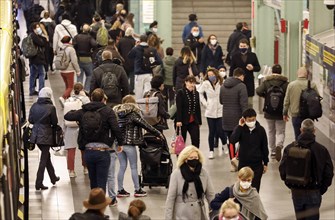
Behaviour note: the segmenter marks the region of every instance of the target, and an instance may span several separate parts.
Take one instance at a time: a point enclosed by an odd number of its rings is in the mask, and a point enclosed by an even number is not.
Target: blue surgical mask
[[[215,75],[213,76],[208,76],[209,81],[213,83],[217,80],[216,76]]]
[[[240,52],[243,54],[245,54],[247,52],[248,48],[239,48]]]
[[[41,28],[37,28],[37,30],[36,30],[38,35],[42,35],[42,31]]]

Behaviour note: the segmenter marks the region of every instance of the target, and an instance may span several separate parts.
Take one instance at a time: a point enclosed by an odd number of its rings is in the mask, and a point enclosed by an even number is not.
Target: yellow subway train
[[[0,144],[0,220],[28,219],[29,183],[27,170],[27,150],[23,149],[21,140],[22,128],[25,122],[25,117],[22,117],[24,109],[24,99],[22,87],[22,82],[19,74],[19,58],[20,54],[18,50],[17,33],[17,27],[15,21],[16,14],[15,1],[11,0],[1,0],[0,3],[0,135],[1,139]]]

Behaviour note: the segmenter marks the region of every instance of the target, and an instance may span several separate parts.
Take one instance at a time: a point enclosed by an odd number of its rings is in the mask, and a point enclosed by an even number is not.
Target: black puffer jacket
[[[97,48],[97,44],[94,38],[88,33],[82,33],[77,35],[73,38],[73,42],[72,43],[79,57],[91,57],[92,53],[91,51],[93,51]]]
[[[93,101],[82,106],[82,109],[78,110],[73,110],[64,115],[64,119],[70,121],[79,121],[79,128],[78,143],[81,149],[89,142],[83,135],[81,126],[81,121],[83,116],[86,111],[95,111],[101,108],[104,108],[100,112],[102,120],[102,124],[103,128],[101,134],[96,142],[101,142],[107,144],[108,146],[112,146],[116,137],[119,146],[123,146],[123,141],[122,134],[117,124],[117,121],[115,113],[112,109],[101,102],[95,102]],[[111,130],[111,135],[110,133]]]
[[[124,104],[118,105],[113,108],[116,113],[118,117],[118,124],[121,131],[126,145],[139,145],[143,144],[143,137],[142,128],[148,131],[158,137],[162,134],[156,129],[146,122],[141,116],[141,112],[139,108],[134,104],[130,103],[126,103]]]
[[[37,102],[33,104],[30,110],[29,117],[29,123],[33,124],[32,134],[31,139],[34,143],[39,144],[52,146],[54,142],[53,137],[53,131],[52,127],[57,125],[58,121],[57,115],[56,113],[56,109],[52,102],[50,98],[39,98]]]

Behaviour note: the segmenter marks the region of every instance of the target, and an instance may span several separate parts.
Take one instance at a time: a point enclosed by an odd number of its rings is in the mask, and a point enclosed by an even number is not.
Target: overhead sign
[[[309,35],[306,35],[306,43],[305,41],[306,47],[306,55],[310,57],[310,59],[311,59],[316,62],[320,64],[321,66],[321,59],[323,47],[323,44],[322,44],[315,40]]]
[[[323,58],[322,56],[323,65],[325,68],[330,70],[330,69],[334,70],[335,68],[335,50],[330,48],[326,46],[324,46],[323,51]]]
[[[142,22],[145,23],[152,23],[154,20],[154,0],[143,0],[142,5]]]

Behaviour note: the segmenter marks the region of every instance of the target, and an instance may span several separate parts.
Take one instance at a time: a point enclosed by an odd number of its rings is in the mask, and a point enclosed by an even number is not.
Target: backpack
[[[83,104],[80,98],[75,97],[71,97],[67,99],[64,104],[64,115],[70,111],[73,110],[78,110],[82,108],[82,104]],[[65,126],[75,128],[73,127],[78,127],[78,123],[75,121],[70,121],[64,120],[64,124]]]
[[[142,70],[151,73],[153,68],[157,66],[154,51],[154,49],[149,47],[147,47],[143,49],[142,66]]]
[[[312,179],[311,176],[311,168],[312,170],[311,162],[312,154],[310,149],[299,146],[297,142],[292,142],[293,146],[288,149],[288,151],[285,168],[286,172],[286,176],[285,183],[290,186],[305,186],[310,183]]]
[[[92,57],[92,61],[94,68],[96,68],[100,65],[101,65],[103,61],[102,60],[102,54],[105,48],[106,47],[101,47],[97,49],[93,52]]]
[[[102,69],[103,72],[101,80],[101,87],[104,91],[109,100],[117,99],[121,96],[120,93],[119,85],[119,81],[116,75],[111,69],[103,70],[101,67],[97,67],[101,69]]]
[[[139,99],[136,101],[142,113],[144,119],[151,125],[155,125],[160,122],[160,117],[158,117],[159,99],[156,95],[158,92],[159,91],[155,92],[148,92],[145,96],[144,94],[144,98],[140,99]]]
[[[283,111],[283,106],[285,95],[285,93],[282,87],[282,85],[286,82],[283,82],[280,86],[272,85],[268,90],[267,88],[265,99],[263,111],[271,115],[281,115]]]
[[[36,46],[33,42],[31,35],[30,33],[27,37],[22,40],[22,51],[23,55],[27,58],[31,58],[37,55],[38,51],[38,46]]]
[[[87,142],[94,142],[99,140],[100,138],[101,140],[101,133],[103,129],[103,123],[102,117],[100,112],[105,106],[104,107],[97,109],[99,110],[89,111],[85,111],[82,117],[82,119],[80,123],[82,137],[83,136]]]
[[[301,118],[305,118],[303,119],[309,118],[313,120],[318,118],[322,116],[322,109],[321,100],[323,99],[316,91],[316,90],[311,88],[311,83],[309,79],[308,81],[308,85],[306,89],[302,91],[300,98],[299,110],[299,114]]]
[[[102,46],[106,46],[108,44],[108,40],[109,36],[107,28],[106,28],[103,23],[102,25],[98,30],[96,36],[96,40],[97,44],[101,45]]]
[[[54,62],[56,70],[66,70],[68,67],[70,63],[70,59],[68,59],[68,57],[66,53],[66,48],[69,46],[67,46],[63,49],[58,50],[57,55],[55,57]]]

